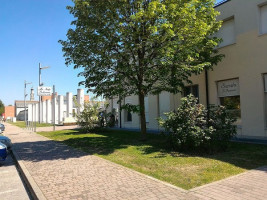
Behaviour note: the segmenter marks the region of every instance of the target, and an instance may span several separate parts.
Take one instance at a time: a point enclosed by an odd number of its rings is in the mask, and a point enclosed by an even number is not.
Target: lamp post
[[[39,63],[39,87],[43,85],[43,83],[41,83],[41,70],[44,69],[50,68],[50,66],[41,67],[41,63]],[[39,107],[39,113],[38,111],[39,115],[39,123],[41,123],[41,96],[39,96],[39,104],[38,109]]]
[[[27,96],[26,92],[26,88],[27,84],[33,84],[31,82],[27,82],[25,79],[24,84],[24,117],[25,125],[27,125],[26,122],[26,96]]]

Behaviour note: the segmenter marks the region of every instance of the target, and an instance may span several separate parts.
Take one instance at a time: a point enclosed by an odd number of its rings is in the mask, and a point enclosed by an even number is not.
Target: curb
[[[47,200],[46,198],[36,183],[33,178],[30,174],[26,167],[21,160],[17,153],[13,150],[10,152],[12,156],[13,157],[20,174],[21,174],[22,178],[25,183],[28,190],[30,194],[33,199],[34,200]]]

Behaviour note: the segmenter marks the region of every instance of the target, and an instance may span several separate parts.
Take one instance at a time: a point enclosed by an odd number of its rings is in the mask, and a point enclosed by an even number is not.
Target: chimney
[[[34,90],[32,86],[30,96],[30,101],[34,101]]]

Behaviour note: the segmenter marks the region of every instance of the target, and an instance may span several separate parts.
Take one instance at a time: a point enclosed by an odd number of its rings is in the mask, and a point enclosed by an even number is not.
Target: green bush
[[[80,114],[76,114],[77,122],[78,125],[81,126],[82,129],[87,132],[99,127],[100,126],[99,119],[99,103],[95,103],[91,105],[89,102],[85,102],[83,106],[83,110]]]
[[[210,118],[208,120],[208,110],[202,104],[198,104],[196,98],[190,95],[185,98],[181,98],[181,105],[176,111],[165,113],[167,119],[160,118],[159,121],[160,126],[164,127],[169,136],[170,142],[173,148],[177,150],[193,151],[198,150],[203,150],[209,152],[217,151],[218,150],[222,150],[226,148],[229,140],[236,134],[236,130],[233,124],[234,118],[227,113],[225,108],[221,106],[217,107],[214,106],[210,109],[209,114]]]
[[[236,114],[230,111],[230,112],[223,106],[211,106],[209,110],[209,125],[213,127],[216,131],[209,137],[211,137],[210,142],[211,140],[210,148],[212,148],[216,150],[226,150],[230,140],[231,139],[237,134],[235,125],[233,125],[237,118]]]

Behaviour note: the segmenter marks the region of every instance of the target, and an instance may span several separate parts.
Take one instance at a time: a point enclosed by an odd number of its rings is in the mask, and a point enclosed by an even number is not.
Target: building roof
[[[219,6],[227,2],[232,1],[230,0],[220,0],[216,3],[215,4],[214,8]]]
[[[15,103],[15,107],[18,108],[24,108],[24,101],[22,100],[16,100]],[[28,104],[35,104],[39,102],[37,101],[26,101],[26,107],[28,107]]]

